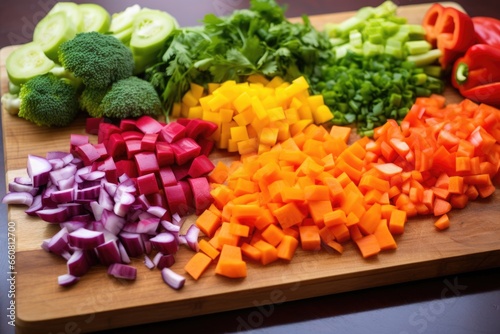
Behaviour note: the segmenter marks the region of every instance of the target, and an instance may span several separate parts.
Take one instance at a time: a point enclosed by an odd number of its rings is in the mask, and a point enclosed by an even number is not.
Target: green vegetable
[[[44,17],[43,19],[39,21],[34,30],[33,37],[33,41],[39,44],[42,48],[44,52],[48,57],[56,62],[58,61],[58,47],[64,42],[74,38],[77,32],[75,25],[67,15],[66,12],[58,11]]]
[[[109,32],[113,35],[121,40],[122,42],[127,43],[129,42],[132,34],[133,28],[133,24],[136,16],[141,10],[140,5],[136,4],[135,5],[128,7],[124,10],[118,13],[114,13],[111,17],[111,23],[109,28]]]
[[[114,82],[132,76],[134,69],[134,62],[131,50],[114,37],[110,35],[106,35],[96,32],[86,32],[77,34],[74,38],[61,44],[59,51],[59,60],[61,64],[65,69],[74,73],[75,77],[81,79],[84,85],[93,88],[105,88],[109,86]]]
[[[40,126],[55,127],[61,127],[70,124],[76,117],[79,111],[78,100],[76,89],[71,85],[60,79],[51,73],[48,73],[34,77],[21,86],[19,94],[20,103],[18,116],[23,118]]]
[[[79,5],[73,2],[56,2],[52,8],[47,14],[47,16],[57,13],[63,13],[69,20],[69,21],[73,26],[76,32],[82,32],[83,19],[82,14],[80,10]]]
[[[81,32],[85,32],[96,31],[102,33],[106,33],[110,27],[111,19],[110,15],[106,9],[99,5],[91,3],[78,4],[78,8],[81,14],[82,18]]]
[[[86,87],[82,92],[79,97],[79,104],[81,109],[86,112],[92,117],[98,118],[103,116],[103,111],[100,105],[102,100],[109,90],[110,89],[98,89]]]
[[[285,19],[284,10],[273,0],[250,0],[250,9],[237,10],[227,17],[218,17],[212,14],[206,15],[201,28],[188,28],[175,30],[168,38],[163,51],[163,60],[146,70],[146,78],[155,86],[169,112],[173,103],[180,100],[182,96],[189,88],[190,81],[204,86],[210,82],[222,82],[228,80],[242,81],[252,74],[261,74],[269,77],[278,76],[290,81],[302,75],[312,77],[321,74],[316,70],[332,56],[331,46],[326,35],[317,31],[310,23],[307,17],[303,16],[303,24],[293,24]]]
[[[26,82],[30,79],[38,75],[46,73],[54,67],[55,63],[47,57],[39,44],[31,42],[23,45],[13,51],[6,59],[6,68],[8,76],[10,82],[16,85],[20,85]]]
[[[387,54],[400,59],[406,59],[412,61],[415,59],[420,63],[425,64],[429,64],[436,61],[439,57],[434,50],[431,50],[431,46],[425,39],[425,31],[421,25],[407,24],[406,19],[397,16],[396,10],[398,8],[396,4],[389,0],[376,7],[364,7],[357,11],[355,15],[337,24],[330,23],[325,25],[325,31],[328,35],[336,56],[338,58],[344,57],[348,52],[352,52],[369,56],[380,54]]]
[[[167,38],[174,29],[178,27],[177,21],[169,14],[163,11],[148,9],[144,8],[134,18],[133,30],[130,42],[130,47],[134,55],[139,56],[146,56],[152,54],[157,54],[162,49]]]
[[[358,133],[370,136],[374,128],[384,124],[388,118],[399,120],[404,117],[417,96],[428,96],[433,93],[442,93],[444,84],[441,80],[427,75],[422,68],[418,68],[414,63],[402,60],[386,54],[382,54],[368,57],[348,51],[344,57],[334,60],[322,68],[323,78],[316,77],[311,80],[311,89],[318,94],[323,94],[325,103],[332,111],[334,116],[332,123],[342,125],[357,123]]]
[[[105,117],[118,119],[139,117],[143,115],[156,116],[160,115],[163,111],[161,102],[153,86],[148,82],[134,76],[115,82],[102,99],[98,107],[91,106],[90,110],[100,113]],[[99,99],[98,93],[87,92],[87,103],[91,94],[95,98]],[[87,108],[91,105],[88,103]],[[82,98],[85,96],[83,92]]]

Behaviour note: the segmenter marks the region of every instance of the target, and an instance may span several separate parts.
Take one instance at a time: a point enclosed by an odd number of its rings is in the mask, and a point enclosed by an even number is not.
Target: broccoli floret
[[[139,117],[143,115],[156,116],[160,115],[163,111],[162,105],[158,95],[154,88],[149,82],[136,77],[130,77],[121,80],[113,84],[110,89],[101,101],[100,107],[104,116],[110,118],[118,118],[118,119]]]
[[[18,116],[34,123],[40,126],[55,127],[60,127],[65,126],[72,122],[76,117],[79,111],[77,92],[73,86],[60,79],[51,73],[48,73],[34,77],[21,86],[19,94],[20,103]]]
[[[17,115],[19,112],[20,103],[21,101],[18,95],[13,93],[8,92],[8,93],[3,94],[1,98],[1,103],[4,109],[9,113],[13,115]]]
[[[80,78],[85,86],[98,89],[108,87],[114,82],[132,76],[134,69],[134,60],[131,50],[116,38],[110,35],[107,35],[96,32],[86,32],[78,34],[72,39],[65,42],[60,45],[58,53],[60,63],[66,70],[70,71],[78,78]]]
[[[79,104],[81,109],[86,112],[92,117],[103,117],[103,111],[100,105],[102,100],[107,93],[109,89],[97,89],[86,87],[82,92],[79,99]]]

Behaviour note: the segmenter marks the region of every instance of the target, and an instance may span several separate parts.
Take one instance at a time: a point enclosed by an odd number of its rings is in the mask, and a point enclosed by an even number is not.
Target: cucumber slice
[[[58,60],[58,47],[64,42],[73,38],[77,33],[76,29],[64,12],[55,12],[57,13],[50,14],[44,17],[35,27],[33,37],[33,41],[40,45],[47,56],[51,59],[57,62]]]
[[[9,79],[10,82],[15,85],[19,85],[23,84],[30,79],[38,75],[44,74],[50,71],[54,67],[55,63],[46,56],[40,45],[34,42],[30,42],[21,46],[9,55],[6,60],[6,68]]]
[[[82,18],[81,32],[86,32],[95,31],[103,33],[107,32],[110,26],[111,21],[111,17],[107,10],[101,6],[96,4],[88,3],[78,5]]]
[[[126,30],[132,28],[134,20],[137,14],[141,11],[141,7],[137,4],[132,6],[128,7],[122,12],[114,13],[111,17],[111,23],[109,29],[110,32],[114,35],[121,32]]]
[[[124,44],[128,46],[132,35],[133,29],[132,25],[131,27],[128,28],[119,32],[112,33],[112,36],[116,37],[118,39]]]
[[[130,43],[130,47],[135,55],[140,56],[150,54],[159,51],[163,46],[170,33],[177,28],[177,21],[169,14],[160,10],[144,9],[136,16],[134,23],[134,31],[133,31]]]
[[[61,12],[65,14],[69,19],[69,20],[74,26],[77,32],[81,32],[82,24],[82,16],[78,4],[71,2],[57,2],[54,6],[48,13],[47,16],[52,14]]]

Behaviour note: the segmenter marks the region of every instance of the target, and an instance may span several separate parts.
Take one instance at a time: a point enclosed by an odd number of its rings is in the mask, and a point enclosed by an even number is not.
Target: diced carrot
[[[207,255],[213,260],[217,258],[220,253],[221,252],[217,249],[205,239],[200,239],[198,243],[200,251],[201,251]]]
[[[299,243],[297,239],[289,235],[284,235],[281,241],[277,247],[277,254],[278,258],[285,260],[291,261],[297,248]]]
[[[261,251],[255,247],[248,243],[244,242],[240,247],[241,249],[242,255],[250,259],[255,261],[260,262],[262,255]]]
[[[201,252],[196,252],[184,266],[184,270],[196,280],[200,279],[199,278],[212,262],[212,258],[205,254]]]
[[[213,183],[223,184],[226,180],[229,174],[229,170],[228,168],[223,162],[219,161],[216,165],[214,169],[212,171],[208,176],[209,181]]]
[[[307,250],[316,251],[321,249],[321,240],[318,227],[314,225],[308,226],[299,226],[300,242],[303,250]]]
[[[221,221],[220,217],[219,217],[210,210],[205,210],[201,215],[197,217],[196,221],[196,225],[203,233],[209,237],[213,237],[214,234],[216,230],[220,227],[222,222]]]
[[[335,250],[340,254],[342,254],[344,250],[344,247],[339,243],[333,240],[332,240],[325,244]]]
[[[394,249],[398,248],[395,240],[389,229],[387,222],[388,221],[384,219],[382,220],[381,220],[376,229],[374,233],[373,233],[377,239],[381,250]]]
[[[275,247],[281,242],[285,235],[282,229],[273,224],[271,224],[266,228],[262,231],[261,235],[263,239]]]
[[[363,258],[366,258],[377,255],[381,250],[378,240],[376,236],[372,234],[371,234],[364,236],[356,240],[355,239],[356,244],[361,252]]]
[[[278,258],[278,250],[274,246],[263,240],[259,240],[253,244],[254,247],[258,249],[261,253],[261,258],[260,260],[263,265],[266,265],[277,260]]]
[[[231,233],[231,223],[227,222],[223,222],[220,229],[218,236],[218,242],[219,246],[228,245],[237,246],[240,238],[240,236]]]
[[[434,224],[437,229],[442,230],[448,229],[450,225],[450,221],[449,218],[447,214],[444,214],[438,218],[435,222]]]
[[[231,278],[242,278],[247,276],[247,268],[246,263],[242,260],[242,256],[240,247],[239,247],[226,244],[222,246],[221,253],[215,269],[216,274],[217,274]]]
[[[407,212],[402,210],[394,209],[396,210],[393,210],[390,216],[389,223],[389,229],[392,234],[401,234],[404,232],[404,228],[407,220]]]

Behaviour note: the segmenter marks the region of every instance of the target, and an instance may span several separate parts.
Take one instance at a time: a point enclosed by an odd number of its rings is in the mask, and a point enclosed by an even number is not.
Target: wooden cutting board
[[[267,303],[287,301],[384,285],[500,266],[500,197],[498,189],[489,199],[471,203],[465,209],[451,211],[451,226],[446,232],[438,232],[434,229],[432,217],[411,219],[403,235],[397,238],[398,250],[380,253],[375,259],[363,260],[354,244],[347,244],[343,256],[322,250],[318,252],[304,252],[299,250],[291,263],[277,262],[264,266],[249,263],[247,278],[234,280],[215,275],[213,266],[197,281],[187,278],[185,287],[179,291],[174,291],[164,284],[159,271],[146,269],[141,259],[133,259],[139,273],[135,282],[125,282],[108,277],[105,267],[94,267],[72,288],[60,288],[57,283],[57,276],[66,273],[65,261],[40,249],[41,241],[55,234],[59,228],[25,215],[22,208],[10,206],[9,219],[16,226],[16,297],[17,329],[19,333],[32,333],[91,331],[120,327],[250,307]],[[25,175],[27,153],[45,156],[48,151],[69,149],[69,134],[74,133],[84,134],[84,119],[79,119],[69,128],[53,130],[38,127],[2,111],[2,126],[8,182],[18,175]],[[412,5],[399,8],[399,14],[408,18],[410,23],[420,23],[429,5]],[[354,13],[337,13],[310,17],[313,24],[320,29],[328,22],[340,22]],[[184,275],[183,266],[193,253],[186,248],[182,248],[176,256],[175,271]],[[7,91],[5,59],[15,46],[0,50],[2,93]],[[461,98],[449,87],[445,93],[449,102],[457,102]],[[212,159],[232,159],[219,151],[213,155]],[[239,326],[235,319],[234,328]]]

